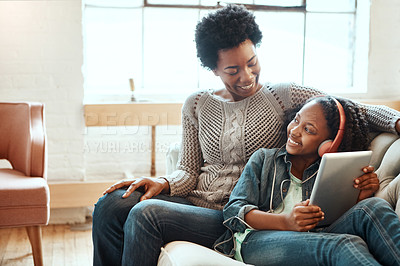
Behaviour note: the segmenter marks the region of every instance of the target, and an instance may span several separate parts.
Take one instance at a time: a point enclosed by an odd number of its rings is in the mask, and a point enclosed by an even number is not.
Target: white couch
[[[375,168],[380,182],[380,188],[376,195],[385,199],[395,208],[397,214],[400,216],[400,204],[396,204],[400,196],[400,138],[396,135],[388,133],[383,133],[376,136],[373,140],[370,147],[373,152],[371,163]],[[210,249],[190,242],[180,241],[175,241],[165,245],[162,249],[158,262],[158,266],[214,266],[237,265],[247,265],[224,256]],[[167,154],[167,167],[168,173],[172,172],[175,168],[179,151],[179,145],[173,144]]]

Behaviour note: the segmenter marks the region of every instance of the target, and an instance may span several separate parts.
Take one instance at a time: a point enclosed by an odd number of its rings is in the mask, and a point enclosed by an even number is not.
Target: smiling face
[[[237,47],[226,50],[220,50],[218,53],[218,57],[217,68],[213,70],[214,74],[220,77],[231,97],[233,101],[238,101],[248,97],[256,93],[262,86],[258,83],[261,68],[256,53],[255,47],[250,40],[246,40]]]
[[[329,139],[330,133],[322,106],[314,100],[313,100],[302,107],[293,120],[288,124],[287,131],[288,139],[286,145],[287,152],[292,155],[300,155],[302,159],[311,162],[316,161],[319,157],[318,152],[318,148],[321,143],[326,140]]]

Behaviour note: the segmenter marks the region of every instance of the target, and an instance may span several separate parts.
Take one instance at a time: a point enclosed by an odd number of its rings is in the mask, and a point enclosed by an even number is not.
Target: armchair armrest
[[[44,119],[44,105],[40,103],[20,102],[8,102],[6,103],[0,103],[0,119],[1,123],[0,138],[0,159],[6,159],[10,162],[14,169],[23,173],[27,176],[41,177],[46,178],[46,165],[47,161],[46,154],[46,139]]]

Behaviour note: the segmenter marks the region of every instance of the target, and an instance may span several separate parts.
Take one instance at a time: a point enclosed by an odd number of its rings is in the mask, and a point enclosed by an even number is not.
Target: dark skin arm
[[[300,231],[304,232],[313,229],[320,221],[324,219],[324,214],[318,206],[313,205],[309,205],[309,199],[300,203],[296,204],[291,213],[287,214],[280,214],[270,213],[258,210],[253,210],[249,212],[245,215],[245,221],[252,227],[258,230],[272,230],[295,231]]]

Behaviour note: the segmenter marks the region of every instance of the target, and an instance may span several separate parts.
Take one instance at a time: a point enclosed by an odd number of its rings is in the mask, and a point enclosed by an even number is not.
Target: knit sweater
[[[194,204],[198,206],[221,210],[228,201],[231,192],[238,180],[246,163],[252,154],[260,148],[272,148],[282,146],[286,139],[286,129],[283,129],[285,120],[284,112],[289,109],[297,108],[303,105],[307,99],[323,93],[313,88],[303,87],[293,83],[272,84],[266,83],[264,87],[253,95],[242,100],[234,102],[229,102],[218,97],[211,91],[202,91],[195,93],[188,97],[182,109],[182,123],[183,131],[181,148],[177,168],[171,175],[165,177],[169,183],[171,196],[178,196],[185,197]],[[371,128],[395,133],[395,121],[400,118],[400,113],[384,106],[360,105],[366,115]]]

